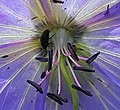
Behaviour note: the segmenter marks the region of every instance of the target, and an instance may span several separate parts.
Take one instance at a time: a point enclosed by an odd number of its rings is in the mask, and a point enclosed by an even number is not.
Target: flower
[[[1,0],[0,3],[0,50],[0,110],[53,110],[57,109],[62,110],[97,110],[118,110],[120,107],[120,97],[119,93],[120,87],[120,76],[119,71],[120,67],[119,62],[120,61],[119,36],[120,8],[120,2],[117,0],[69,0],[64,1],[60,0]]]

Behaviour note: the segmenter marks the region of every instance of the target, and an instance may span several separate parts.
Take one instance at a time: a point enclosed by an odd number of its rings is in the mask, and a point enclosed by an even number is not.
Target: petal
[[[39,94],[37,94],[35,103],[34,110],[45,110],[45,103],[47,103],[46,100],[46,95],[48,90],[49,80],[49,76],[44,83],[42,85],[43,91],[44,89],[44,94],[43,95]]]
[[[103,24],[105,22],[106,23],[107,22],[112,23],[116,21],[116,22],[120,22],[116,20],[119,19],[119,14],[120,14],[118,10],[119,10],[119,8],[120,2],[115,3],[117,2],[113,3],[114,4],[108,4],[109,6],[108,10],[106,7],[105,11],[102,12],[98,14],[87,20],[85,24],[88,22],[90,23],[89,26],[92,22],[92,26],[94,23],[102,22],[103,20]],[[107,10],[108,12],[106,15]]]
[[[17,108],[19,103],[21,99],[24,95],[24,91],[26,90],[27,85],[28,85],[26,81],[27,79],[31,79],[34,75],[34,74],[39,66],[39,62],[35,60],[35,56],[38,54],[39,50],[39,46],[37,42],[33,40],[29,40],[22,42],[18,42],[9,44],[5,44],[0,46],[0,51],[1,55],[0,60],[0,72],[1,70],[0,79],[1,83],[0,84],[0,93],[1,101],[0,105],[1,109],[15,109]],[[8,56],[3,58],[4,55],[6,55]],[[16,103],[14,102],[16,99]]]
[[[24,27],[22,26],[27,27],[31,27],[32,25],[31,21],[30,20],[30,15],[31,17],[30,12],[30,10],[23,4],[21,0],[17,0],[11,1],[6,0],[4,1],[0,1],[0,11],[1,17],[0,15],[1,21],[2,24],[11,25],[21,26]]]

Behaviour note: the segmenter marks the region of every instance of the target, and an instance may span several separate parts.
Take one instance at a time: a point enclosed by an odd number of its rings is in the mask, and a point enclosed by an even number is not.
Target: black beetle
[[[49,39],[50,39],[55,35],[51,35],[53,36],[49,38],[49,30],[48,29],[46,30],[42,33],[40,41],[41,43],[42,48],[46,50],[49,44]]]

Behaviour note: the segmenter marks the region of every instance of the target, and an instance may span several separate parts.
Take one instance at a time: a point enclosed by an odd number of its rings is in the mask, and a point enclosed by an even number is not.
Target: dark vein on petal
[[[54,3],[58,3],[63,4],[65,2],[63,1],[57,0],[53,0]]]
[[[0,58],[7,58],[8,56],[9,55],[5,55]]]

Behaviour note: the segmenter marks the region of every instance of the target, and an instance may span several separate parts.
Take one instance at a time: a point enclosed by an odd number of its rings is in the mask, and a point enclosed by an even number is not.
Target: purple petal
[[[109,13],[107,14],[105,14],[107,10],[106,10],[98,14],[87,20],[89,22],[89,26],[91,23],[93,25],[95,23],[106,20],[111,19],[111,21],[109,22],[109,26],[111,22],[112,23],[115,22],[113,23],[118,23],[120,22],[116,20],[117,18],[115,20],[114,19],[112,20],[111,18],[119,17],[119,16],[120,14],[119,9],[120,11],[120,2],[117,3],[113,6],[109,8]],[[105,8],[107,9],[107,7]],[[118,18],[119,20],[120,18]],[[101,16],[101,17],[100,18],[100,16]],[[99,19],[98,20],[98,18],[99,18]]]
[[[56,106],[58,106],[58,109],[61,110],[69,110],[70,109],[71,110],[73,107],[72,96],[71,95],[69,86],[63,76],[61,76],[62,80],[62,86],[60,95],[63,97],[64,97],[69,101],[67,103],[63,103],[63,105],[61,105],[57,103],[51,99],[47,97],[47,98],[44,110],[49,110],[51,106],[51,108],[52,110],[56,110]],[[51,77],[53,78],[49,80],[51,81],[49,87],[50,85],[49,92],[56,93],[57,93],[58,86],[57,82],[58,84],[57,78],[56,80],[57,75],[56,77],[57,73],[56,72],[52,74],[54,74],[54,77]]]
[[[44,93],[43,95],[39,94],[37,94],[34,108],[36,110],[44,110],[45,106],[44,108],[46,101],[46,95],[48,88],[49,82],[49,78],[47,78],[45,82],[43,83],[45,84],[42,84],[43,89]]]
[[[19,74],[17,76],[15,72],[13,75],[16,75],[12,81],[8,83],[8,84],[4,90],[0,95],[1,99],[0,98],[1,109],[13,109],[13,110],[18,108],[18,105],[22,103],[20,103],[22,98],[23,99],[24,99],[23,97],[25,94],[25,90],[27,91],[28,82],[27,84],[26,80],[28,79],[32,79],[36,71],[39,66],[37,60],[36,62],[32,62],[27,65],[26,65],[22,70],[19,66]],[[33,97],[30,94],[28,102],[29,100],[29,104],[33,98],[32,97],[31,99],[30,96]],[[6,75],[9,75],[11,72],[8,74],[7,73],[9,72],[6,72]],[[5,95],[4,92],[4,91],[7,91]],[[31,94],[34,94],[35,91],[34,89],[34,92]],[[13,77],[12,75],[11,79]],[[30,108],[32,106],[31,104]],[[21,72],[20,70],[21,69]]]
[[[21,0],[16,0],[12,1],[14,0],[8,1],[10,0],[6,0],[4,1],[0,1],[0,8],[1,6],[0,11],[0,19],[2,20],[1,22],[2,24],[11,25],[19,26],[24,27],[29,27],[29,29],[32,25],[30,21],[30,15],[31,17],[30,12],[30,11]]]

